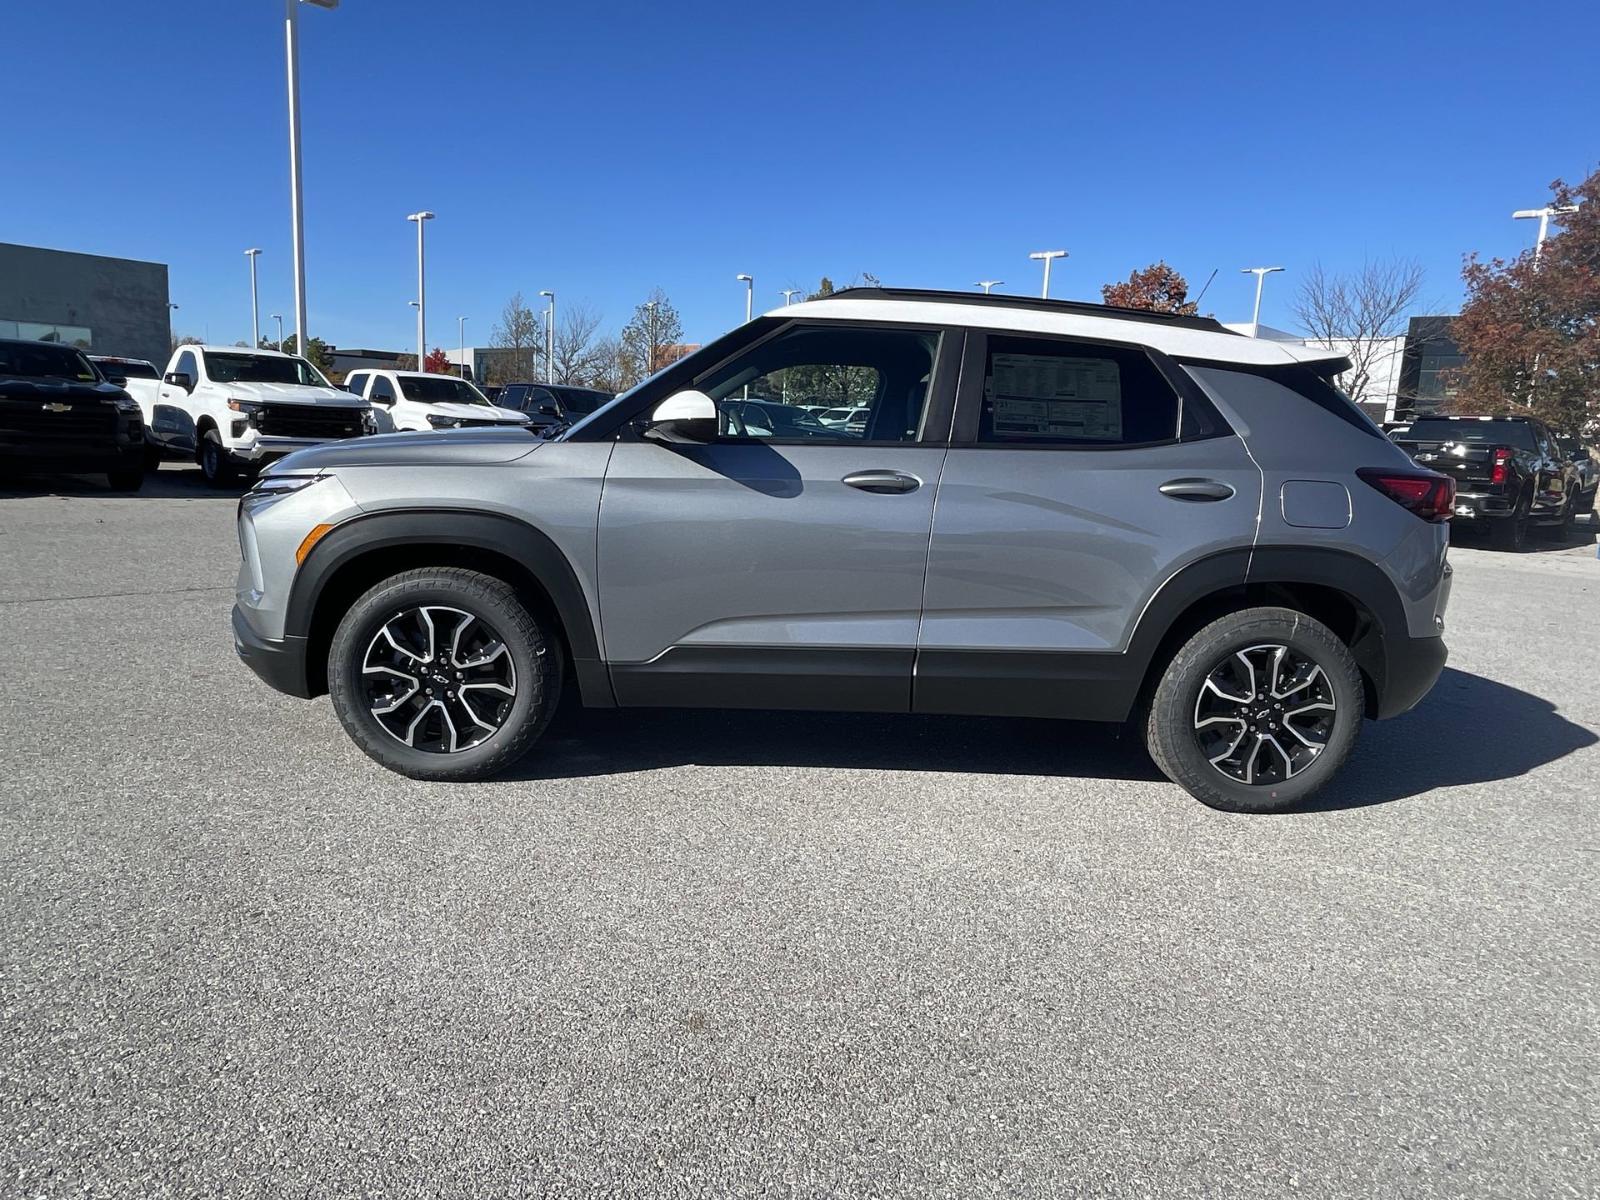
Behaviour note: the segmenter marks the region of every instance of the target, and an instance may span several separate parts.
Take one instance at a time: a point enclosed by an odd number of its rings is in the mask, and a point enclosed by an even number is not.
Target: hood
[[[42,402],[77,403],[106,401],[112,402],[129,395],[124,389],[113,384],[97,381],[92,382],[61,379],[11,376],[0,376],[0,397],[16,400],[38,399]]]
[[[479,420],[496,420],[516,424],[526,423],[524,415],[513,410],[473,403],[459,402],[437,402],[426,405],[431,413],[462,419]]]
[[[229,382],[214,385],[227,391],[231,397],[263,403],[325,405],[352,408],[367,408],[369,402],[345,390],[323,386],[260,382]]]
[[[268,467],[264,474],[275,474],[287,471],[332,470],[361,467],[494,464],[513,461],[547,444],[525,428],[479,428],[428,433],[410,432],[362,437],[330,442],[289,454]]]

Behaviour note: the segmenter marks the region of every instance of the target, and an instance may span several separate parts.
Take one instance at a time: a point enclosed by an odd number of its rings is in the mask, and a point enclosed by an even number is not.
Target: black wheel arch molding
[[[340,523],[317,542],[295,573],[286,607],[284,648],[298,643],[305,686],[294,694],[310,696],[325,692],[324,663],[332,632],[347,605],[376,580],[370,567],[378,563],[377,577],[386,576],[391,562],[397,571],[421,565],[419,558],[404,553],[406,547],[436,547],[452,563],[496,574],[494,560],[511,563],[515,577],[505,581],[533,593],[527,598],[557,621],[584,705],[607,708],[615,704],[586,593],[568,557],[547,533],[515,517],[486,510],[443,507],[392,509],[368,512]],[[335,613],[323,602],[336,599]]]

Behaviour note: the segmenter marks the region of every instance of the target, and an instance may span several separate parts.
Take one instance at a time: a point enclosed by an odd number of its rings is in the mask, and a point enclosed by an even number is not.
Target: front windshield
[[[489,401],[470,384],[456,377],[440,375],[400,376],[399,381],[402,393],[407,400],[424,403],[440,403],[449,402],[488,405]]]
[[[51,378],[87,382],[98,382],[101,377],[83,353],[69,346],[37,343],[0,343],[0,375],[28,378]]]
[[[261,355],[246,352],[208,352],[204,355],[210,380],[221,383],[240,382],[254,382],[331,387],[328,382],[308,360],[291,356]]]

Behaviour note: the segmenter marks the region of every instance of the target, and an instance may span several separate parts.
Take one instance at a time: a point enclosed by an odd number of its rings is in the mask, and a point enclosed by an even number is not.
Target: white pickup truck
[[[162,376],[153,409],[146,419],[153,457],[197,460],[207,481],[221,486],[242,470],[254,470],[278,456],[330,441],[367,435],[378,431],[372,408],[366,401],[334,386],[307,359],[274,351],[199,345],[179,346]]]
[[[344,386],[357,396],[363,396],[374,406],[374,416],[382,432],[491,426],[528,427],[531,419],[523,413],[494,405],[469,382],[450,375],[392,370],[351,372]]]

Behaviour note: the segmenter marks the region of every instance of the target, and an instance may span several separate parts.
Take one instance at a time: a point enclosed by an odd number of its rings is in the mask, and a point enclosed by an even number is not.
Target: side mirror
[[[719,429],[719,417],[716,402],[702,391],[687,389],[668,396],[648,415],[642,436],[663,442],[690,443],[708,443],[716,440]]]
[[[192,377],[186,372],[173,371],[168,373],[164,377],[164,382],[172,386],[181,388],[186,392],[192,392],[194,385]]]
[[[559,409],[555,404],[549,403],[541,403],[537,409],[537,414],[543,416],[547,416],[555,418],[560,418],[561,414]]]

